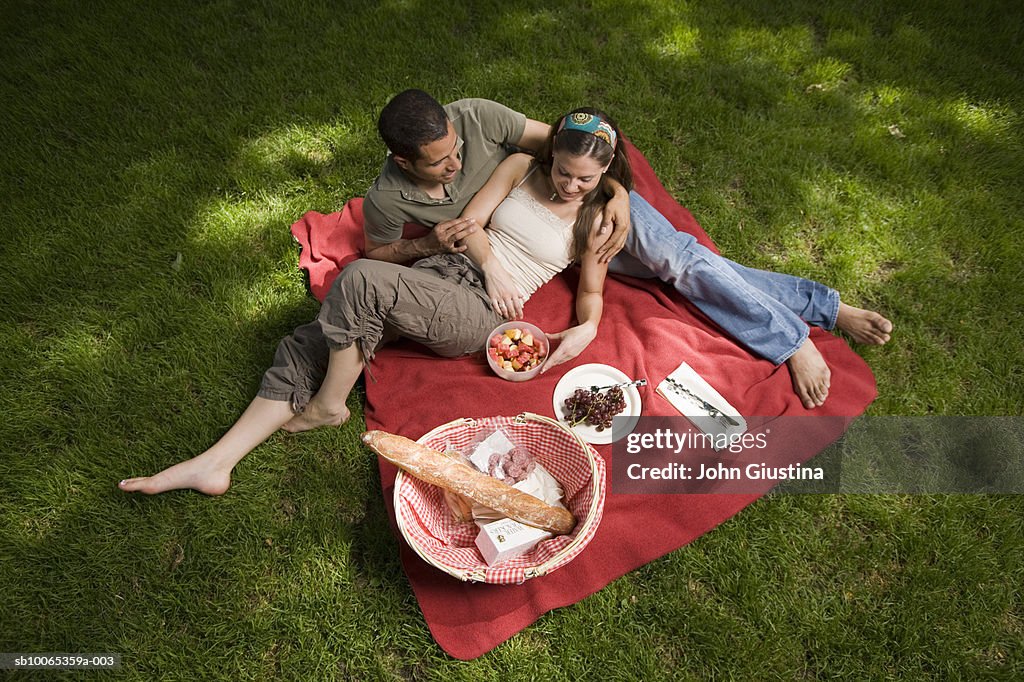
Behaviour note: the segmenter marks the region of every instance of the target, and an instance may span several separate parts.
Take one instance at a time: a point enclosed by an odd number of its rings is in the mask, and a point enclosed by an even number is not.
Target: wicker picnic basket
[[[475,544],[478,528],[472,521],[460,523],[454,520],[439,488],[399,471],[394,484],[394,503],[399,530],[412,549],[428,563],[462,580],[498,584],[519,584],[531,578],[542,576],[563,566],[580,554],[593,537],[602,518],[606,490],[604,461],[594,449],[574,432],[559,422],[544,416],[525,412],[515,417],[495,417],[455,420],[434,429],[421,437],[417,442],[441,451],[465,448],[480,434],[502,428],[514,442],[528,449],[563,487],[565,505],[577,518],[577,525],[569,535],[557,536],[543,541],[523,555],[492,566],[486,564]]]

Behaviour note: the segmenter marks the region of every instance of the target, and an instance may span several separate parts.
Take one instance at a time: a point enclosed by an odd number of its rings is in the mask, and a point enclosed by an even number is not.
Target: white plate
[[[579,388],[588,388],[592,386],[607,386],[631,381],[631,378],[612,366],[594,363],[578,366],[566,373],[559,381],[554,390],[553,397],[553,406],[556,419],[565,422],[564,401]],[[641,398],[636,386],[623,387],[623,393],[626,404],[625,410],[616,416],[629,418],[625,428],[616,434],[621,438],[631,432],[635,428],[640,416],[642,407]],[[587,424],[579,424],[572,429],[586,441],[593,444],[607,444],[613,442],[612,432],[611,428],[600,431],[594,426]]]

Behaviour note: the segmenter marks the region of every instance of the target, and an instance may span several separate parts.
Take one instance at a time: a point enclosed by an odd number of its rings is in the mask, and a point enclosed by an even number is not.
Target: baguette
[[[463,496],[521,523],[560,535],[569,533],[576,525],[576,518],[566,509],[548,504],[474,468],[405,437],[377,430],[365,432],[362,436],[363,442],[378,455],[391,462],[412,476]]]

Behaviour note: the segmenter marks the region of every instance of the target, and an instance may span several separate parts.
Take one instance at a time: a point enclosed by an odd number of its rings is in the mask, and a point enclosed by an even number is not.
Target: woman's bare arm
[[[542,372],[554,366],[572,359],[579,355],[596,337],[603,311],[603,288],[607,273],[607,262],[602,262],[598,249],[604,241],[604,235],[600,234],[603,216],[599,214],[591,227],[587,248],[581,260],[581,272],[576,297],[576,311],[577,325],[559,333],[549,334],[549,338],[560,340],[559,345],[552,353]]]
[[[464,254],[472,260],[484,274],[486,290],[496,313],[510,319],[522,318],[523,311],[523,295],[505,269],[494,257],[487,234],[482,228],[463,239]],[[513,154],[499,164],[485,185],[468,204],[461,217],[472,220],[481,228],[486,227],[497,207],[522,180],[528,171],[533,158],[525,154]]]

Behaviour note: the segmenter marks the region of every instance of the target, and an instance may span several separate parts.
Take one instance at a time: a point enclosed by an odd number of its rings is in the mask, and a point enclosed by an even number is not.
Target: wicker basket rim
[[[557,420],[530,412],[523,412],[511,419],[516,423],[535,421],[562,431],[571,437],[586,455],[591,473],[591,504],[586,516],[577,527],[575,536],[571,542],[541,564],[523,569],[525,579],[543,576],[581,545],[592,540],[592,528],[599,520],[604,498],[601,494],[603,479],[599,476],[598,455],[580,435]],[[403,537],[416,554],[427,563],[463,581],[486,582],[486,571],[483,567],[468,571],[444,563],[434,558],[415,540],[398,510],[401,502],[400,496],[401,486],[409,475],[399,469],[394,483],[393,502],[396,512],[396,522]],[[460,418],[438,426],[421,436],[416,442],[422,443],[449,429],[462,426],[470,426],[490,417],[481,419],[469,418]]]

